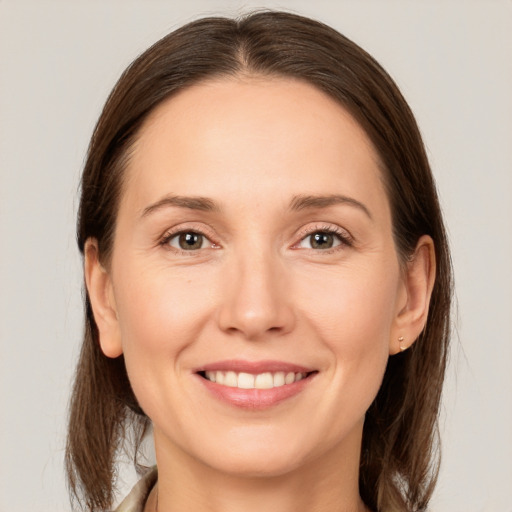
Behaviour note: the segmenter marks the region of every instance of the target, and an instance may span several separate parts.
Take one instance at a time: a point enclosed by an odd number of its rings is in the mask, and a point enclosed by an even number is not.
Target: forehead
[[[187,88],[161,104],[151,113],[141,129],[128,166],[125,193],[139,203],[155,200],[156,195],[165,193],[236,197],[246,189],[263,197],[289,194],[326,193],[361,194],[364,188],[367,196],[384,193],[377,155],[365,132],[350,114],[340,104],[312,85],[295,79],[259,77],[239,77],[210,80]]]

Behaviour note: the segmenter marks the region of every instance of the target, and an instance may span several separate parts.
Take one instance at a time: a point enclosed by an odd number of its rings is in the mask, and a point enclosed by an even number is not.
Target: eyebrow
[[[207,211],[219,211],[218,206],[210,199],[198,196],[174,196],[170,195],[163,198],[145,208],[141,216],[144,217],[159,210],[169,207],[178,207],[192,210]]]
[[[325,208],[335,205],[346,204],[357,208],[362,211],[372,220],[374,220],[368,208],[361,202],[353,198],[342,195],[334,194],[332,195],[323,196],[307,195],[298,195],[293,198],[290,204],[290,208],[295,211],[298,211],[306,209]]]
[[[336,194],[324,196],[306,195],[298,195],[293,197],[290,203],[290,209],[293,211],[299,211],[307,209],[319,209],[341,204],[347,204],[355,207],[361,210],[372,220],[374,220],[368,208],[361,202],[353,198],[347,196]],[[178,207],[193,210],[212,212],[216,212],[220,211],[220,207],[211,199],[199,196],[177,196],[169,195],[148,206],[143,210],[142,217],[168,207]]]

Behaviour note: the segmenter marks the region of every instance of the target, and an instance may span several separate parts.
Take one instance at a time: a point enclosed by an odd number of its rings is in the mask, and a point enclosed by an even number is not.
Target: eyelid
[[[335,224],[325,223],[316,223],[307,226],[299,231],[297,235],[298,240],[293,244],[292,248],[298,248],[297,246],[307,237],[318,232],[323,232],[335,235],[340,239],[341,244],[331,249],[326,249],[318,252],[328,252],[344,246],[349,246],[350,247],[354,245],[354,239],[350,232],[343,228]]]
[[[217,237],[211,228],[200,223],[189,222],[180,224],[168,229],[158,238],[158,245],[164,246],[170,250],[186,253],[189,255],[196,253],[200,250],[192,251],[188,251],[182,250],[172,247],[168,244],[171,239],[181,234],[186,233],[193,232],[205,237],[210,242],[212,247],[219,248],[220,244]]]
[[[221,248],[220,242],[214,231],[206,225],[201,223],[189,222],[185,222],[167,229],[158,239],[158,245],[165,246],[167,249],[192,255],[196,254],[201,250],[189,251],[181,250],[168,245],[169,240],[183,233],[192,232],[202,235],[211,243],[211,248]],[[298,245],[307,237],[317,232],[321,232],[330,233],[338,237],[340,241],[340,245],[329,249],[322,250],[312,249],[316,252],[323,252],[327,253],[345,247],[350,247],[354,245],[354,239],[349,231],[337,225],[324,222],[317,222],[300,229],[296,236],[296,242],[292,245],[291,249],[298,249]]]

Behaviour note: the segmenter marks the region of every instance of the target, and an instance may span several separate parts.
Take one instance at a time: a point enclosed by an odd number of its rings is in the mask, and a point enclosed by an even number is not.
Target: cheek
[[[358,357],[381,346],[387,353],[392,325],[395,314],[399,275],[397,266],[388,266],[382,269],[378,265],[338,270],[331,273],[304,276],[295,295],[302,298],[301,309],[304,315],[336,353],[345,358]]]
[[[304,317],[308,319],[310,326],[330,355],[330,363],[329,368],[333,397],[337,404],[331,411],[343,410],[348,414],[354,414],[354,418],[363,417],[379,390],[389,357],[389,348],[391,333],[395,316],[399,276],[399,264],[380,265],[377,261],[376,265],[353,266],[349,269],[337,269],[336,274],[315,277],[307,287],[311,292],[308,300],[302,306]],[[341,420],[334,411],[332,419],[332,429],[337,429]],[[299,290],[297,296],[305,296]]]
[[[182,372],[180,363],[183,355],[198,337],[204,326],[205,311],[211,303],[210,286],[199,286],[200,281],[188,272],[187,275],[174,269],[172,273],[158,266],[150,268],[142,266],[128,265],[126,261],[122,269],[119,264],[116,280],[119,285],[115,290],[116,306],[121,336],[122,347],[127,371],[132,388],[140,404],[151,418],[158,418],[159,410],[164,410],[166,390],[178,388]]]
[[[140,367],[144,361],[151,361],[152,366],[171,363],[200,333],[205,318],[204,311],[209,308],[212,302],[210,286],[197,280],[194,274],[156,268],[132,271],[128,267],[123,274],[119,274],[117,281],[121,285],[116,291],[116,304],[124,354],[128,367],[134,359]]]
[[[329,367],[332,396],[325,401],[325,414],[329,416],[333,439],[345,428],[349,417],[354,421],[363,418],[379,390],[389,357],[389,346],[396,306],[397,286],[399,277],[398,268],[390,266],[383,270],[374,267],[371,271],[353,268],[344,276],[339,275],[325,280],[331,282],[329,293],[312,293],[307,307],[303,306],[311,327],[315,331],[330,355],[331,363]],[[345,411],[340,416],[339,411]]]

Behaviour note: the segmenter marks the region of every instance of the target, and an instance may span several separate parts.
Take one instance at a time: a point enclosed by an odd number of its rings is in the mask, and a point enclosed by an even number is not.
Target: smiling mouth
[[[313,368],[284,361],[268,360],[255,361],[237,360],[232,359],[210,363],[195,369],[194,374],[202,385],[213,397],[231,406],[251,411],[262,411],[302,394],[305,389],[310,388],[312,382],[319,371]]]
[[[266,372],[254,374],[244,372],[226,371],[201,371],[197,373],[205,379],[213,383],[223,386],[242,389],[258,389],[262,390],[283,387],[308,378],[317,371],[309,372],[284,372],[280,371],[274,372]]]

